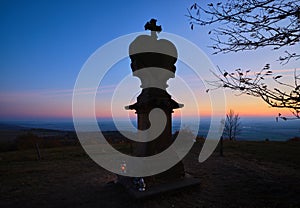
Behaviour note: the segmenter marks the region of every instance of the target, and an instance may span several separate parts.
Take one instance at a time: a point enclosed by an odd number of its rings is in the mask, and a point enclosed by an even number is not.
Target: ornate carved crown
[[[150,67],[156,67],[166,69],[174,73],[175,73],[176,69],[175,64],[178,56],[176,47],[173,43],[165,39],[157,39],[157,33],[161,31],[161,26],[157,26],[155,18],[145,24],[145,30],[151,30],[151,35],[140,35],[130,44],[129,49],[129,53],[131,60],[131,67],[133,72],[140,69]]]

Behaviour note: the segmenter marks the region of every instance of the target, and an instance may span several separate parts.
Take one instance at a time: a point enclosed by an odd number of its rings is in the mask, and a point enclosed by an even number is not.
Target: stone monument
[[[142,157],[154,155],[163,151],[171,145],[175,138],[172,137],[172,114],[174,109],[183,107],[183,104],[180,104],[173,100],[166,90],[168,80],[175,77],[176,68],[175,64],[177,60],[177,50],[174,44],[168,40],[164,39],[158,39],[158,33],[162,30],[161,26],[156,26],[156,19],[152,19],[145,24],[145,30],[151,30],[151,35],[139,35],[129,46],[129,54],[131,61],[131,68],[134,76],[138,77],[141,81],[142,92],[137,98],[137,102],[131,105],[124,107],[128,110],[135,110],[137,115],[137,126],[139,130],[148,130],[151,126],[149,115],[153,109],[161,109],[165,115],[166,121],[161,134],[153,140],[148,142],[137,143],[133,149],[133,155]],[[137,178],[119,177],[119,182],[122,184],[136,196],[141,196],[155,194],[154,192],[163,192],[169,189],[174,189],[184,187],[190,185],[198,184],[198,181],[191,181],[187,182],[183,164],[181,161],[165,172],[155,175],[142,178]],[[159,115],[154,115],[155,119],[160,120]],[[150,132],[145,136],[152,136]]]

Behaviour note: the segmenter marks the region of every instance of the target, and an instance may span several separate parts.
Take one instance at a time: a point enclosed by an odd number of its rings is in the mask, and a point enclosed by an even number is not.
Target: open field
[[[184,160],[186,172],[201,179],[201,186],[179,192],[166,194],[143,200],[137,201],[129,197],[122,187],[110,182],[116,179],[115,175],[98,166],[87,156],[80,146],[70,146],[55,148],[41,149],[42,160],[38,161],[35,150],[23,150],[0,153],[0,207],[123,207],[204,207],[300,207],[300,142],[224,142],[224,157],[220,157],[217,151],[204,163],[198,163],[197,159],[202,143],[196,143]]]

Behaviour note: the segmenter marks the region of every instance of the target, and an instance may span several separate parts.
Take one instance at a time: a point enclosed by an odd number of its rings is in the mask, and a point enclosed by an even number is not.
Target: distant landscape
[[[237,136],[237,140],[249,141],[262,141],[266,140],[279,141],[286,141],[296,137],[300,137],[300,120],[292,120],[286,121],[282,120],[276,121],[275,117],[241,117],[241,133]],[[6,138],[2,136],[6,130],[10,131],[17,130],[39,129],[56,130],[66,132],[71,132],[75,131],[73,123],[71,120],[58,121],[52,120],[42,120],[40,121],[1,121],[0,123],[1,141],[5,140]],[[102,131],[118,131],[112,120],[108,119],[98,119],[98,125]],[[205,138],[207,134],[210,124],[210,119],[205,117],[200,119],[200,126],[197,135]],[[135,132],[136,125],[136,121],[131,121],[131,125],[124,120],[120,120],[121,128],[120,130],[125,131],[130,131]],[[173,125],[173,133],[180,129],[180,120],[174,118]],[[191,121],[183,125],[185,127],[190,127],[194,125],[192,118]],[[86,123],[87,131],[89,128],[89,123]]]

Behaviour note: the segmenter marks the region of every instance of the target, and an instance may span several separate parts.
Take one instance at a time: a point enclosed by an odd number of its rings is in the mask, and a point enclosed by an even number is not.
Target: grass
[[[300,169],[300,142],[256,142],[242,141],[234,142],[228,141],[224,143],[224,151],[226,155],[226,151],[231,154],[235,154],[241,157],[248,159],[253,159],[259,161],[269,162],[289,166]]]
[[[237,207],[300,207],[300,201],[295,198],[296,191],[300,191],[300,142],[252,142],[240,141],[236,142],[224,141],[224,157],[218,156],[218,149],[208,160],[201,164],[196,161],[202,145],[197,143],[190,154],[184,160],[186,171],[202,179],[202,184],[200,188],[171,195],[159,196],[155,200],[151,199],[140,204],[128,197],[124,191],[115,187],[111,188],[102,188],[106,183],[114,179],[114,175],[95,164],[86,154],[81,146],[66,146],[54,148],[41,148],[42,160],[37,160],[37,152],[33,149],[0,153],[0,207],[59,207],[64,206],[71,207],[154,207],[222,207],[226,206]],[[128,152],[129,146],[120,144],[114,147]]]

